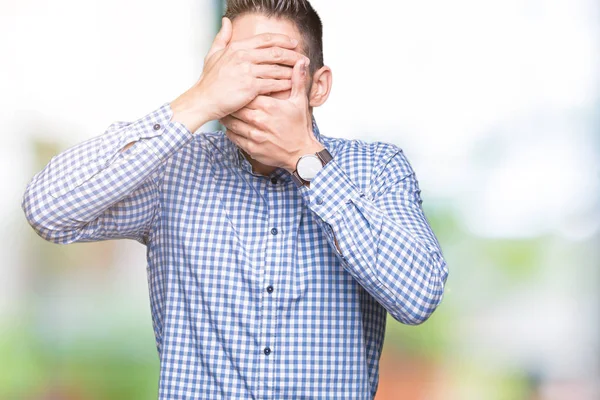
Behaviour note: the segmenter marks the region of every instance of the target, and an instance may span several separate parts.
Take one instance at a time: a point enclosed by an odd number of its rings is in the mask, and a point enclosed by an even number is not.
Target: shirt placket
[[[282,262],[281,257],[285,235],[288,234],[287,227],[283,226],[278,209],[282,204],[281,194],[276,186],[269,180],[265,180],[267,187],[264,192],[268,211],[268,230],[265,241],[266,247],[263,286],[263,312],[262,331],[264,347],[263,354],[265,361],[263,365],[263,375],[265,380],[263,386],[263,400],[272,398],[274,386],[276,358],[278,354],[276,339],[277,317],[278,279]]]

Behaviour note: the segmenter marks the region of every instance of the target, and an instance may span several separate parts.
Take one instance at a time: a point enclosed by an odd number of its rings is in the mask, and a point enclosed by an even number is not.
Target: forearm
[[[335,217],[329,221],[347,270],[382,304],[395,319],[406,324],[420,324],[430,317],[442,300],[447,273],[445,261],[439,251],[430,249],[412,233],[405,230],[397,223],[381,213],[369,200],[362,198],[353,200],[344,206]]]
[[[171,154],[192,139],[192,135],[184,126],[177,122],[170,121],[172,114],[168,102],[156,110],[133,123],[114,124],[102,135],[79,144],[52,158],[46,167],[35,175],[26,188],[22,203],[22,207],[31,226],[44,239],[59,243],[71,242],[80,228],[91,222],[111,206],[130,194],[144,183]]]
[[[344,172],[334,158],[314,179],[310,188],[302,189],[303,196],[310,209],[319,217],[318,222],[327,235],[329,242],[342,261],[344,266],[363,287],[385,307],[395,319],[407,324],[418,324],[426,320],[438,306],[442,298],[447,272],[446,264],[438,244],[422,212],[416,203],[410,200],[410,196],[398,191],[394,198],[381,198],[379,202],[372,200],[371,195],[361,191]],[[405,182],[396,187],[413,186]]]
[[[206,115],[205,109],[203,105],[200,105],[200,108],[188,100],[189,93],[186,92],[171,102],[170,103],[170,107],[172,114],[170,121],[173,123],[178,123],[187,129],[190,133],[194,133],[196,131],[203,125],[209,121],[209,119]],[[120,152],[124,152],[135,145],[136,141],[132,141],[120,150]]]

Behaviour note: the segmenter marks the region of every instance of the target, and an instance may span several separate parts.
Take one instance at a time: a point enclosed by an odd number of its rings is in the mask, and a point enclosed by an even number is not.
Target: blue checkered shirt
[[[170,121],[173,113],[168,102],[136,121],[113,123],[105,133],[57,154],[28,184],[21,204],[29,223],[42,238],[58,244],[129,238],[147,247],[147,272],[152,320],[160,362],[159,399],[373,399],[378,385],[378,364],[383,344],[387,313],[400,322],[413,325],[424,322],[440,304],[448,272],[440,247],[422,210],[419,187],[414,172],[403,151],[393,144],[325,137],[313,122],[315,136],[334,156],[307,187],[298,188],[287,171],[279,167],[267,177],[253,172],[251,164],[222,131],[192,134],[182,123]],[[136,143],[125,151],[120,151],[130,142]]]

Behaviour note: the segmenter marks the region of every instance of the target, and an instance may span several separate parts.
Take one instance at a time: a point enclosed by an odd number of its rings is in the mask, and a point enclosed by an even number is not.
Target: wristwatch
[[[318,152],[305,155],[298,160],[296,165],[296,169],[292,174],[292,178],[298,187],[307,186],[307,183],[313,180],[316,175],[327,163],[334,158],[326,148]]]

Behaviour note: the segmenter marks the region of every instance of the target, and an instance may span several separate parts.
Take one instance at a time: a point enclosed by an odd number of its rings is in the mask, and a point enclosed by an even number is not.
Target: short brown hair
[[[323,29],[321,19],[308,0],[227,0],[227,8],[224,16],[233,21],[233,19],[244,14],[253,13],[260,14],[270,17],[284,18],[290,20],[295,23],[304,40],[305,47],[304,52],[310,60],[310,71],[313,73],[324,65],[323,48]]]

